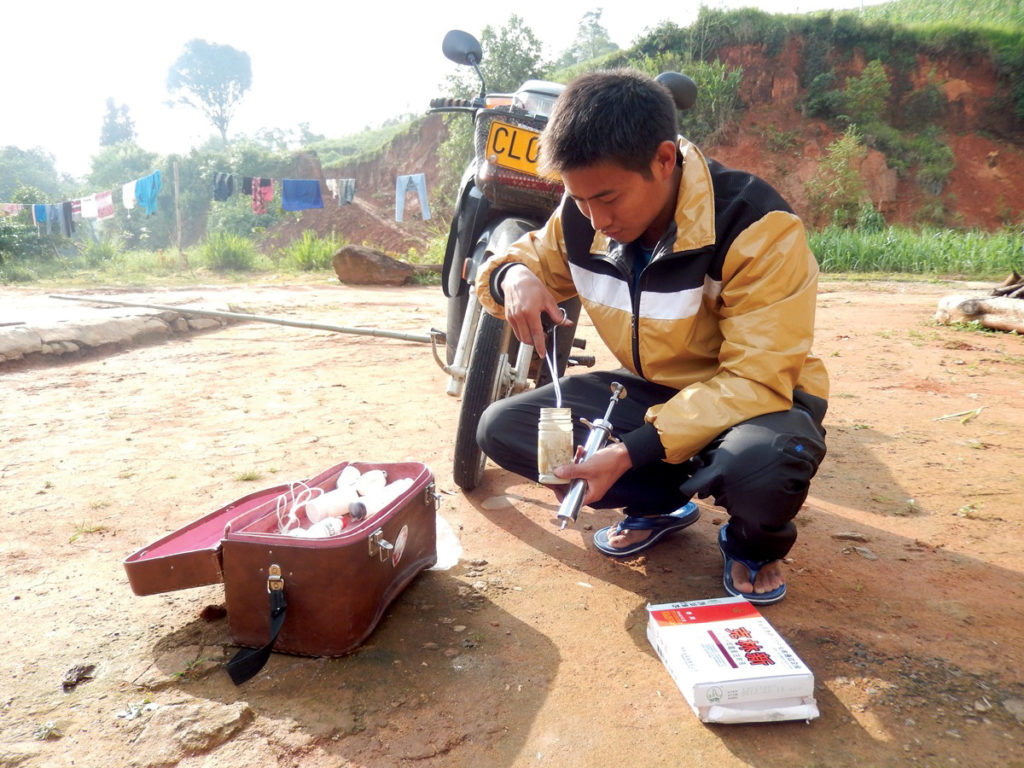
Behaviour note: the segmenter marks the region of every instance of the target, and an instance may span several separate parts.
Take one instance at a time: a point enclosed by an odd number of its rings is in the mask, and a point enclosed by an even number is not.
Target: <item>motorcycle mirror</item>
[[[480,100],[484,99],[486,95],[486,84],[478,65],[482,58],[482,50],[479,42],[472,34],[459,30],[450,30],[445,36],[442,43],[442,50],[445,56],[456,63],[473,67],[481,82]]]
[[[678,72],[663,72],[654,79],[669,90],[672,95],[677,107],[681,112],[693,107],[697,97],[697,86],[691,78]]]
[[[451,30],[445,36],[442,43],[442,50],[446,58],[458,64],[476,67],[482,59],[482,50],[480,44],[474,36],[461,30]]]

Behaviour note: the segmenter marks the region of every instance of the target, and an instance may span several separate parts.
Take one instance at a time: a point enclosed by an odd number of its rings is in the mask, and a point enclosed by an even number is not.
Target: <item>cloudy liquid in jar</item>
[[[573,441],[571,408],[541,408],[538,426],[538,482],[545,484],[566,484],[570,480],[557,477],[554,473],[555,467],[573,463]]]

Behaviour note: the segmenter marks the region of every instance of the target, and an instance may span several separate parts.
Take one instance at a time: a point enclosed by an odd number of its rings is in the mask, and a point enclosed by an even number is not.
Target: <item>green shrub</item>
[[[234,195],[226,201],[219,201],[210,206],[207,222],[207,233],[224,233],[238,235],[247,238],[266,229],[282,218],[279,196],[275,197],[266,207],[267,213],[259,214],[253,212],[251,198],[244,195]]]
[[[872,234],[881,232],[885,229],[886,223],[882,214],[876,209],[872,203],[865,201],[859,209],[856,221],[856,231],[863,233]]]
[[[111,258],[101,266],[104,272],[113,277],[151,276],[167,274],[171,272],[176,265],[174,257],[167,258],[162,256],[162,252],[158,250],[132,249],[132,250],[115,252]]]
[[[850,116],[851,121],[860,124],[879,122],[883,120],[891,93],[891,84],[881,61],[876,59],[869,62],[858,77],[850,77],[846,79],[844,95],[844,113]]]
[[[848,227],[855,223],[862,205],[867,199],[866,188],[863,180],[855,168],[855,161],[866,155],[866,149],[861,142],[856,126],[852,125],[841,136],[829,145],[826,156],[821,163],[815,175],[806,182],[805,187],[813,216],[816,221],[824,220],[835,226]]]
[[[434,234],[428,243],[424,253],[420,253],[416,247],[410,248],[402,258],[406,262],[416,265],[439,265],[443,263],[448,235],[447,231],[435,230]],[[439,271],[425,270],[418,270],[413,274],[411,282],[420,285],[439,285],[441,278]]]
[[[282,262],[284,266],[304,271],[312,271],[332,268],[332,255],[348,242],[333,232],[327,237],[321,238],[311,231],[305,231],[300,240],[294,241],[281,251],[283,256]]]
[[[836,78],[834,72],[830,70],[816,75],[808,86],[803,102],[803,109],[806,114],[829,120],[838,118],[843,113],[844,103],[842,92],[833,88]]]
[[[32,282],[40,278],[38,273],[26,264],[20,263],[0,263],[0,282],[5,283],[17,283]]]
[[[881,152],[886,158],[887,165],[902,177],[906,175],[910,168],[917,163],[918,159],[914,152],[909,138],[897,129],[887,123],[878,122],[868,125],[858,125],[858,129],[865,144]]]
[[[735,123],[736,114],[741,108],[739,90],[742,80],[742,69],[730,69],[719,61],[709,62],[669,53],[663,53],[652,56],[646,56],[636,63],[636,67],[651,76],[667,71],[679,71],[691,77],[697,85],[697,100],[693,107],[680,115],[680,132],[696,144],[712,143]]]
[[[201,259],[212,270],[221,272],[250,270],[255,266],[257,255],[255,247],[251,240],[236,234],[220,232],[209,235],[199,251]]]
[[[902,115],[904,126],[912,130],[922,130],[932,126],[942,118],[948,109],[948,102],[942,90],[934,83],[930,82],[922,88],[913,91],[904,98],[902,106]]]
[[[915,178],[917,185],[927,192],[933,195],[941,194],[955,165],[955,159],[952,149],[941,138],[940,131],[936,126],[923,131],[911,141],[911,149],[917,162],[918,168]]]
[[[121,250],[121,244],[119,239],[115,236],[103,238],[99,240],[88,240],[85,245],[83,251],[83,256],[86,264],[91,267],[98,267],[108,263],[112,262]]]

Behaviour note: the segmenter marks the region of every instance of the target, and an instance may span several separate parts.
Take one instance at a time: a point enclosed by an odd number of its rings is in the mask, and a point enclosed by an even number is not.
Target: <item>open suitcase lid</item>
[[[279,534],[260,533],[253,530],[252,523],[274,513],[278,498],[293,491],[294,484],[282,484],[247,495],[183,527],[130,555],[124,562],[130,585],[136,595],[149,595],[223,582],[221,549],[224,539],[258,541],[268,538],[279,539]],[[413,493],[422,492],[422,485],[430,476],[429,469],[418,461],[386,464],[350,462],[364,471],[377,468],[386,469],[391,477],[413,479],[414,485],[388,507],[401,506]],[[338,539],[366,535],[377,525],[375,517],[345,531],[343,535],[321,539],[292,540],[293,544],[312,547],[333,546]],[[306,486],[331,487],[348,462],[342,462],[303,482]]]
[[[220,551],[226,528],[238,518],[262,515],[274,505],[278,497],[289,490],[290,485],[280,485],[252,493],[221,508],[211,514],[196,520],[134,553],[124,560],[124,566],[133,592],[138,595],[147,595],[218,583],[222,582]]]

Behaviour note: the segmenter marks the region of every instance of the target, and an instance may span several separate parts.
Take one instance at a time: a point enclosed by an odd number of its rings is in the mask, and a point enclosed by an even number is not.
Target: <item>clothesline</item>
[[[274,178],[268,177],[245,176],[222,171],[213,173],[213,200],[225,203],[235,194],[235,181],[236,175],[241,180],[240,191],[242,195],[252,195],[252,210],[258,214],[266,214],[266,203],[273,199]],[[296,211],[314,208],[324,208],[319,179],[310,179],[276,179],[277,184],[281,187],[281,210]],[[340,205],[349,204],[354,198],[356,180],[351,178],[331,178],[324,181]]]
[[[16,215],[27,209],[32,211],[34,224],[46,223],[48,235],[54,222],[65,236],[70,236],[74,229],[73,222],[85,219],[105,220],[114,216],[114,191],[104,191],[55,204],[33,203],[0,203],[0,216]],[[319,179],[277,179],[281,192],[281,208],[287,212],[323,207]],[[125,210],[130,210],[139,204],[149,216],[157,211],[157,197],[161,188],[161,172],[157,170],[153,173],[122,185],[121,203]],[[402,222],[406,193],[413,190],[419,199],[421,215],[424,220],[430,218],[424,173],[407,175],[399,175],[396,179],[396,221]],[[241,193],[251,197],[253,211],[258,214],[267,214],[266,204],[273,200],[275,179],[269,177],[239,176]],[[323,180],[340,205],[351,203],[355,197],[356,180],[352,178],[331,178]],[[213,172],[213,200],[226,202],[234,193],[235,173]]]
[[[73,221],[89,218],[104,220],[114,216],[113,191],[104,191],[55,203],[0,203],[0,216],[16,215],[27,209],[32,211],[34,223],[38,226],[45,223],[49,235],[55,222],[65,236],[70,236],[74,229]],[[137,205],[144,209],[148,217],[157,211],[157,197],[162,187],[161,172],[157,171],[121,185],[122,194],[121,199],[123,208],[128,211]]]

